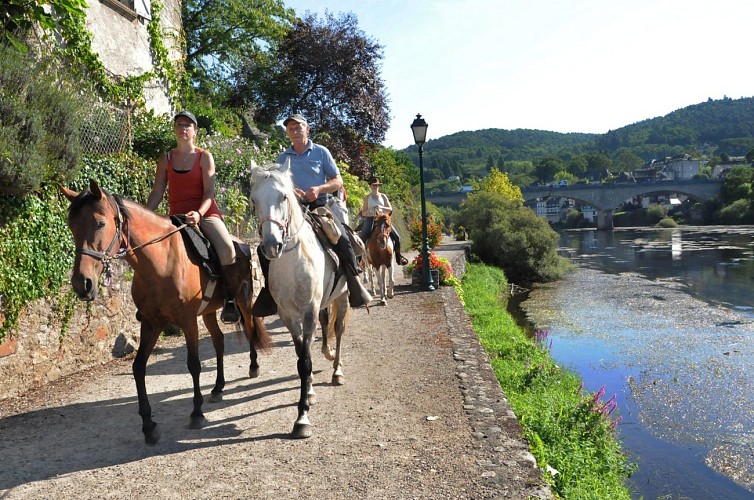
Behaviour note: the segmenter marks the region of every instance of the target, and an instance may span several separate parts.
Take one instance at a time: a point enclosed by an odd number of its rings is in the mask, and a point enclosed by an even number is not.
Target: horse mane
[[[283,165],[276,163],[272,163],[255,168],[252,172],[252,177],[253,185],[251,191],[252,193],[256,191],[260,181],[272,177],[280,182],[289,193],[287,194],[293,194],[294,192],[292,178],[289,171],[281,171]]]

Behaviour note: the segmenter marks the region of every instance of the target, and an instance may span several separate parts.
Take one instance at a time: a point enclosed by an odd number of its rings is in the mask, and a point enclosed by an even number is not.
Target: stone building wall
[[[127,0],[93,0],[88,3],[86,26],[93,34],[92,47],[110,74],[122,77],[133,75],[140,75],[153,69],[149,38],[147,29],[151,7],[147,0],[134,0],[135,4]],[[168,48],[170,61],[180,61],[183,56],[181,49],[182,26],[180,12],[181,4],[180,0],[163,0],[164,7],[160,16],[164,44]],[[166,113],[170,114],[172,110],[164,82],[156,79],[145,84],[145,93],[146,107],[158,114]]]

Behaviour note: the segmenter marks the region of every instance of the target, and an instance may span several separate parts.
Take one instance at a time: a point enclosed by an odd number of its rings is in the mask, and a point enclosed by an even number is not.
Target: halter
[[[285,200],[288,207],[287,217],[281,220],[275,218],[270,215],[266,215],[260,218],[258,232],[261,238],[264,223],[269,222],[278,226],[281,230],[283,234],[283,252],[289,251],[295,247],[293,244],[289,249],[287,244],[295,240],[299,233],[302,225],[306,222],[306,218],[303,217],[301,225],[296,229],[295,233],[290,230],[290,225],[292,218],[292,206],[289,198],[287,196]],[[270,178],[269,171],[265,177],[266,178]]]
[[[95,258],[103,263],[103,271],[105,275],[105,286],[109,286],[110,280],[112,276],[112,272],[110,268],[110,262],[114,259],[120,259],[124,257],[128,250],[128,245],[126,242],[126,247],[121,247],[118,251],[111,255],[110,253],[117,241],[121,240],[123,219],[121,215],[121,211],[119,206],[116,201],[115,206],[118,222],[115,234],[107,248],[104,252],[100,252],[86,248],[81,247],[76,249],[76,254],[86,255]],[[108,205],[110,201],[108,197]]]

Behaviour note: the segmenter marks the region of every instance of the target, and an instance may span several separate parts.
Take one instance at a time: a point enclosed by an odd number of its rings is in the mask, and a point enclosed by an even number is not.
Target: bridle
[[[100,252],[83,247],[79,247],[75,249],[76,254],[86,255],[95,259],[103,263],[103,273],[105,276],[105,286],[109,286],[112,276],[112,272],[110,267],[111,261],[125,258],[127,254],[151,244],[156,243],[165,239],[171,235],[187,227],[185,223],[179,226],[165,234],[134,247],[130,247],[130,235],[126,235],[124,243],[116,252],[111,254],[116,242],[123,240],[123,229],[124,219],[119,204],[116,199],[115,206],[115,210],[117,217],[117,224],[116,231],[110,243],[104,252]],[[112,209],[112,204],[108,195],[107,197],[108,203]]]
[[[301,229],[301,227],[305,222],[305,217],[303,217],[301,223],[294,233],[290,229],[293,213],[293,208],[289,196],[285,196],[285,201],[287,205],[287,216],[283,219],[279,219],[269,215],[261,216],[259,219],[259,223],[258,232],[261,238],[264,223],[268,222],[278,226],[282,232],[283,252],[289,251],[296,246],[292,244],[289,249],[288,245],[291,241],[295,241]],[[269,171],[268,173],[266,178],[269,178]]]

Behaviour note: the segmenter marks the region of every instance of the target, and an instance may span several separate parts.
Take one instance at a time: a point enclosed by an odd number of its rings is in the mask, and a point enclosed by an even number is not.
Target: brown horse
[[[224,305],[219,286],[213,291],[208,304],[201,312],[203,293],[210,279],[186,248],[182,237],[167,217],[158,215],[137,203],[106,193],[91,179],[89,189],[79,193],[60,187],[71,203],[67,220],[77,248],[71,282],[73,289],[82,300],[91,301],[97,297],[99,279],[104,270],[107,276],[112,259],[124,258],[133,269],[132,296],[141,320],[141,337],[137,354],[133,364],[133,373],[137,389],[139,410],[146,443],[156,444],[160,436],[157,423],[152,420],[152,412],[145,385],[146,363],[161,333],[170,323],[180,327],[184,333],[188,352],[188,368],[193,380],[193,411],[190,417],[190,428],[201,428],[206,421],[202,412],[203,397],[200,388],[199,334],[197,316],[201,316],[211,335],[217,358],[217,376],[211,399],[220,401],[225,382],[223,361],[224,339],[216,318],[216,311]],[[244,279],[236,292],[244,331],[250,343],[250,377],[258,376],[257,349],[266,350],[270,344],[270,337],[261,320],[250,315],[252,289],[248,248],[238,246],[237,270]]]
[[[392,228],[391,217],[392,210],[377,213],[374,220],[371,234],[367,243],[366,243],[368,259],[371,266],[376,276],[380,294],[380,301],[384,306],[387,302],[387,298],[393,298],[394,294],[394,289],[393,244],[390,236]],[[371,293],[375,295],[374,279],[370,269],[369,276],[371,284]]]

